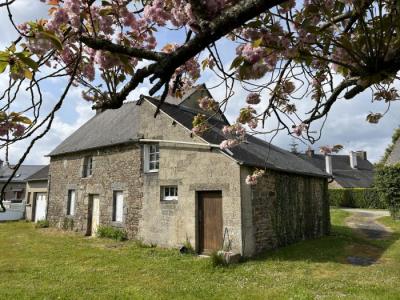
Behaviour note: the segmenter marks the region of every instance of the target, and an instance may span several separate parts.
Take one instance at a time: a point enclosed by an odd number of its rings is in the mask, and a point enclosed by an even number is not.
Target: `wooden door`
[[[223,245],[223,230],[222,207],[222,192],[218,191],[214,192],[198,192],[198,205],[199,237],[199,253],[211,254],[211,252],[221,250]]]
[[[94,236],[96,235],[97,229],[99,225],[100,217],[99,196],[97,195],[90,195],[89,199],[88,216],[88,226],[87,235]]]
[[[46,193],[36,193],[35,208],[35,222],[46,219],[47,202],[46,199]]]

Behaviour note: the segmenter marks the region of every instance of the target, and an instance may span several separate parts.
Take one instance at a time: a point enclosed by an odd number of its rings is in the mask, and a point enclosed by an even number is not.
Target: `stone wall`
[[[259,183],[251,188],[253,229],[254,245],[253,254],[261,252],[265,250],[287,245],[302,240],[315,238],[329,233],[330,228],[329,205],[327,191],[327,180],[320,178],[288,174],[272,171],[267,171],[265,175],[257,181]]]
[[[55,157],[51,157],[50,170],[50,186],[48,212],[48,218],[52,224],[57,226],[62,227],[66,219],[72,219],[73,229],[85,233],[87,230],[89,197],[94,194],[99,195],[100,203],[100,224],[105,225],[112,225],[125,228],[130,238],[136,237],[138,232],[138,223],[140,218],[142,203],[141,151],[139,145],[128,145],[108,148]],[[112,213],[113,191],[123,191],[124,199],[124,211],[123,222],[120,224],[112,222]],[[67,212],[67,208],[68,190],[72,189],[76,191],[76,197],[75,212],[74,216],[66,216]],[[83,158],[86,156],[93,156],[93,174],[86,178],[82,178],[82,174]]]

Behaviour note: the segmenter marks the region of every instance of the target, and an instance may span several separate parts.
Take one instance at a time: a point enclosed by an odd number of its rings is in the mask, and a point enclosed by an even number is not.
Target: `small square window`
[[[145,145],[144,148],[144,166],[145,172],[157,172],[159,169],[159,158],[160,160],[159,145],[157,144],[152,144],[150,145]]]
[[[167,201],[178,200],[178,187],[176,186],[163,186],[165,187],[161,187],[161,196],[162,194],[161,200],[163,201]]]

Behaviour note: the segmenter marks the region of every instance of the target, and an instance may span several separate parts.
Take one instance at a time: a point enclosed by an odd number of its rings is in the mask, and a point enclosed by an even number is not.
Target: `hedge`
[[[394,219],[400,219],[400,161],[398,164],[385,166],[378,165],[376,169],[375,182],[376,189],[377,188],[382,196],[383,202],[385,203]]]
[[[387,208],[378,190],[374,188],[346,188],[344,189],[329,189],[329,195],[330,205],[335,206],[341,207],[360,208],[373,208],[382,209]]]

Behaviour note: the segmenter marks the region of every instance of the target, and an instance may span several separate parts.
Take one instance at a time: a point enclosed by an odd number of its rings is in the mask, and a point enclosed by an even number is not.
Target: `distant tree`
[[[194,84],[205,69],[210,69],[221,80],[214,86],[226,88],[225,97],[216,104],[223,110],[232,97],[234,82],[238,80],[248,94],[246,106],[242,108],[235,124],[223,129],[228,138],[221,144],[222,148],[233,147],[244,139],[244,132],[255,134],[272,131],[261,129],[273,117],[279,122],[274,131],[283,131],[313,143],[321,137],[319,128],[327,116],[333,105],[341,98],[350,99],[367,89],[371,89],[372,101],[382,101],[388,104],[400,98],[395,85],[400,67],[400,1],[345,0],[337,1],[307,0],[303,1],[259,0],[40,0],[49,4],[49,18],[15,25],[12,11],[14,0],[0,0],[0,8],[8,10],[9,20],[19,35],[0,55],[0,73],[7,72],[9,76],[8,85],[0,94],[2,105],[0,113],[0,133],[1,147],[8,149],[10,145],[28,138],[33,139],[16,166],[23,162],[35,142],[46,134],[51,127],[55,116],[73,85],[84,88],[83,96],[94,108],[109,109],[119,108],[134,89],[147,79],[151,83],[150,95],[160,95],[160,106],[168,95],[180,96],[184,90]],[[43,115],[45,96],[44,84],[55,79],[65,79],[65,86],[49,114]],[[230,39],[236,48],[236,54],[229,58],[231,65],[228,70],[216,42],[222,38]],[[161,37],[171,32],[185,33],[183,43],[159,45],[156,31]],[[206,115],[198,115],[194,120],[194,133],[200,134],[209,128]],[[385,113],[369,113],[366,120],[376,124]],[[310,109],[305,115],[297,110],[298,101],[306,101]],[[215,110],[214,99],[202,99],[201,105]],[[253,107],[262,101],[265,105],[258,111]],[[17,97],[23,91],[28,91],[24,97]]]

